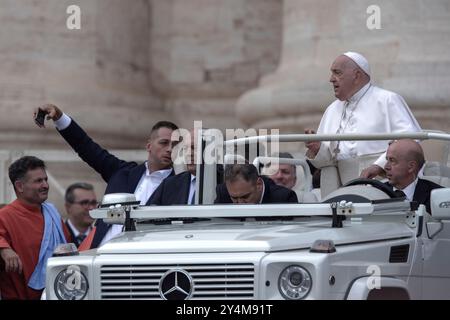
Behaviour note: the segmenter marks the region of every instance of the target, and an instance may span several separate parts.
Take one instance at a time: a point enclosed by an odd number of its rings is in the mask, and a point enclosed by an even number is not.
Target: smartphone
[[[44,123],[46,114],[46,112],[40,109],[39,110],[34,120],[35,120],[35,123],[40,127],[44,127]]]

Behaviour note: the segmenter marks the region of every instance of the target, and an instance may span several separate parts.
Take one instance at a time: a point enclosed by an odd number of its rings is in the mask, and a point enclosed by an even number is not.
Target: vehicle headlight
[[[82,300],[86,296],[89,287],[87,279],[85,275],[81,272],[80,267],[75,265],[71,265],[62,271],[56,276],[54,284],[54,288],[57,298],[61,300]]]
[[[293,265],[286,268],[280,273],[278,284],[279,290],[283,297],[290,300],[297,300],[305,298],[309,293],[311,289],[312,285],[312,279],[308,271],[304,267]]]

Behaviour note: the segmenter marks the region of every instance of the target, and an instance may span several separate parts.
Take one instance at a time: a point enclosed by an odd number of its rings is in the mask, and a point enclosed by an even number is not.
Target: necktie
[[[83,241],[86,237],[86,235],[84,234],[79,234],[76,238],[77,246],[79,246]]]
[[[190,202],[191,205],[195,204],[195,190],[194,192]]]
[[[406,198],[406,196],[404,192],[400,190],[395,190],[394,192],[397,198]]]
[[[190,200],[189,204],[191,205],[195,204],[195,194],[196,182],[196,178],[194,177],[191,181],[191,186],[189,187],[194,189],[194,191],[192,197]]]

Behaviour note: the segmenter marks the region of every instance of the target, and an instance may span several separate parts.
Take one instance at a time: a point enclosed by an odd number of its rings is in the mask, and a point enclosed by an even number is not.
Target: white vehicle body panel
[[[332,239],[336,245],[360,242],[368,242],[411,237],[415,234],[409,227],[391,222],[380,223],[370,222],[365,224],[353,223],[353,228],[333,229],[328,218],[324,221],[297,223],[273,223],[267,222],[208,224],[199,224],[195,226],[185,225],[175,230],[161,227],[138,232],[131,232],[118,237],[98,249],[98,254],[134,253],[138,254],[147,253],[157,253],[161,252],[170,253],[177,252],[182,253],[221,252],[267,252],[309,248],[316,239]],[[344,223],[346,225],[352,225],[352,222]]]
[[[311,280],[304,299],[385,299],[396,298],[419,299],[450,299],[450,188],[439,190],[432,199],[432,206],[439,213],[434,217],[430,216],[422,205],[417,208],[408,202],[380,197],[381,191],[358,186],[339,189],[336,194],[346,198],[345,190],[365,194],[370,201],[361,203],[341,202],[315,204],[214,206],[126,207],[118,206],[91,211],[92,217],[121,222],[127,215],[130,220],[171,218],[179,222],[166,225],[138,224],[138,230],[126,232],[97,249],[81,253],[75,256],[49,258],[47,268],[46,293],[47,299],[58,299],[56,292],[58,275],[70,266],[76,266],[85,275],[90,286],[84,299],[160,299],[169,297],[164,290],[165,281],[170,276],[184,275],[189,281],[190,292],[184,298],[195,299],[285,299],[279,284],[288,281],[280,275],[290,266],[306,271]],[[402,138],[450,140],[450,134],[403,133],[396,136],[387,134],[367,135],[357,138],[353,135],[341,135],[346,139],[354,140],[375,139],[388,140]],[[338,140],[337,135],[293,135],[276,137],[286,141]],[[213,199],[211,181],[207,181],[204,199]],[[273,137],[253,137],[234,141],[242,144],[252,139],[269,141]],[[316,244],[318,240],[330,244],[329,251],[313,252],[322,248]],[[346,216],[342,227],[332,227],[332,220]],[[181,223],[179,219],[211,218],[207,221]]]

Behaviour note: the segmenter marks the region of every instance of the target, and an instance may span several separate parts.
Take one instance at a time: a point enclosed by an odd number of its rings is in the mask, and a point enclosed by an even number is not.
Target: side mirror
[[[433,218],[440,220],[450,220],[450,188],[441,188],[432,190],[430,199],[431,205],[431,209]]]

